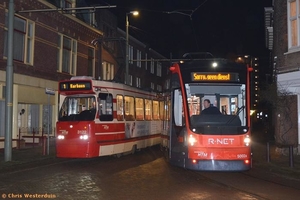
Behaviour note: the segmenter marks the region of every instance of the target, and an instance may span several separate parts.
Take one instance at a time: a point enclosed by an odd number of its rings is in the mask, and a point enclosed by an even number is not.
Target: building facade
[[[300,0],[287,0],[283,1],[273,1],[273,11],[270,8],[266,10],[270,13],[274,11],[273,16],[273,28],[269,27],[268,30],[272,31],[274,35],[273,48],[273,54],[274,58],[273,61],[277,84],[278,98],[276,111],[276,142],[285,145],[292,145],[296,146],[300,144],[300,124],[299,120],[300,108],[300,34],[300,9],[299,11],[300,4]]]
[[[22,138],[29,142],[38,142],[40,137],[47,133],[47,127],[50,126],[50,135],[55,137],[55,124],[57,120],[58,103],[59,99],[57,91],[58,81],[68,79],[74,76],[90,76],[99,79],[124,82],[124,72],[119,73],[125,65],[125,56],[120,52],[125,52],[124,39],[120,38],[120,31],[117,27],[116,17],[108,12],[95,12],[87,6],[84,11],[71,9],[86,4],[78,5],[76,0],[31,0],[29,1],[14,1],[15,12],[14,20],[13,87],[13,123],[12,131],[13,147],[17,147],[17,141]],[[1,0],[0,5],[0,45],[0,89],[0,148],[4,148],[5,126],[6,70],[7,66],[8,12],[8,0]],[[152,77],[147,77],[146,70],[138,71],[136,66],[141,66],[140,61],[135,61],[130,66],[132,74],[132,85],[143,88],[153,78],[153,89],[159,91],[163,75]],[[130,43],[133,47],[134,58],[138,60],[144,59],[146,55],[144,46],[141,42],[131,39]],[[45,93],[48,88],[55,90],[55,95],[49,95]],[[106,10],[102,6],[99,10]]]

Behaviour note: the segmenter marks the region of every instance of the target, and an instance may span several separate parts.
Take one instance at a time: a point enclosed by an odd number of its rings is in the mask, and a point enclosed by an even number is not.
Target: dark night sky
[[[224,57],[230,54],[249,54],[255,56],[263,56],[269,52],[265,49],[264,30],[264,7],[270,7],[273,0],[254,0],[250,1],[238,0],[143,0],[94,0],[100,5],[116,5],[117,7],[110,10],[118,16],[118,27],[125,30],[125,20],[126,12],[134,10],[139,10],[141,14],[137,17],[130,16],[129,21],[130,23],[129,34],[146,44],[151,48],[169,58],[171,52],[174,58],[180,57],[187,52],[210,52],[217,57]]]

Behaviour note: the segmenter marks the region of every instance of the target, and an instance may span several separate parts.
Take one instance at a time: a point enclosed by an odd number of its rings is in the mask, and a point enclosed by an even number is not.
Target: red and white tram
[[[60,109],[58,119],[56,126],[57,136],[56,147],[57,157],[74,158],[88,158],[109,155],[120,155],[126,152],[134,152],[135,150],[155,145],[161,143],[162,118],[164,109],[164,103],[158,99],[158,94],[146,91],[123,84],[106,81],[94,80],[90,77],[74,77],[69,80],[59,82]]]

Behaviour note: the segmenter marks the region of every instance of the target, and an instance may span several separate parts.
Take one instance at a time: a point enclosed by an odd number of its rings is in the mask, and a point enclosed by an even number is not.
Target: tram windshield
[[[247,126],[246,111],[245,84],[186,84],[185,86],[186,88],[187,98],[190,121],[192,127],[218,127],[218,129],[226,129],[223,127],[236,127]],[[216,131],[220,133],[220,130]]]
[[[70,97],[66,97],[63,102],[59,112],[59,121],[91,121],[95,119],[96,109],[96,100],[94,96],[88,96],[84,97],[80,96],[81,97],[75,96],[77,97],[74,96]]]

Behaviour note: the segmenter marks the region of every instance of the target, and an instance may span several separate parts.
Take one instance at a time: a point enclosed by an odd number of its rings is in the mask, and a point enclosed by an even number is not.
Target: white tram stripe
[[[122,134],[126,132],[124,131],[120,132],[107,132],[95,133],[95,135],[109,135],[118,134]]]

